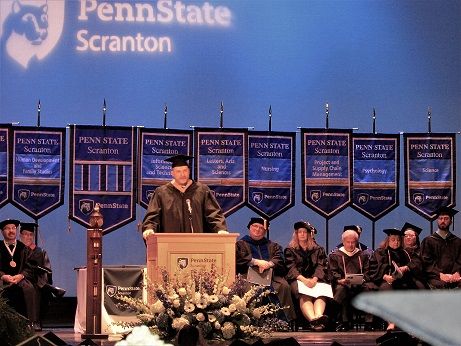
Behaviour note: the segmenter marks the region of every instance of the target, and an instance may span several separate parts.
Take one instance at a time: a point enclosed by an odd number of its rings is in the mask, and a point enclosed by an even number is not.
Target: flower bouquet
[[[159,282],[149,284],[148,292],[153,298],[153,303],[149,304],[140,299],[122,296],[116,297],[137,311],[138,322],[116,322],[127,329],[140,325],[145,325],[162,339],[167,340],[174,338],[179,330],[185,325],[192,325],[198,328],[205,339],[225,340],[268,337],[272,331],[289,330],[288,323],[277,318],[282,309],[279,305],[269,301],[270,290],[262,286],[251,286],[239,275],[231,287],[226,286],[224,276],[217,273],[214,267],[211,272],[199,271],[188,271],[180,270],[170,277],[165,270],[162,274],[163,279]]]

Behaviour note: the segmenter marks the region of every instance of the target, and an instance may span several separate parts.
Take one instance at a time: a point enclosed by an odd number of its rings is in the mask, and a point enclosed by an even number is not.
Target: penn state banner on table
[[[8,182],[11,180],[10,177],[11,172],[10,171],[10,136],[11,126],[2,124],[0,127],[0,207],[6,204],[10,201],[10,191]]]
[[[224,215],[228,216],[245,205],[247,193],[247,141],[248,129],[226,129],[196,128],[194,133],[195,163],[195,178],[199,181],[209,186],[215,196],[223,211]]]
[[[70,128],[70,168],[69,177],[70,181],[69,188],[69,218],[86,227],[90,227],[89,218],[94,207],[98,202],[104,218],[104,223],[102,227],[104,235],[111,232],[135,219],[136,187],[136,127],[73,125]]]
[[[248,133],[248,190],[247,203],[248,207],[264,218],[271,220],[293,206],[295,202],[295,151],[296,132],[280,132],[252,131]]]
[[[352,130],[334,129],[301,129],[301,163],[303,203],[325,218],[329,219],[351,204],[351,194],[352,176],[351,172],[352,162],[351,148],[352,138]]]
[[[399,205],[400,147],[400,135],[388,134],[354,134],[352,140],[353,166],[352,207],[371,220],[376,221],[388,213]]]
[[[442,206],[452,207],[456,205],[456,134],[452,133],[405,133],[403,137],[404,138],[405,202],[406,206],[432,222],[436,217],[436,211]]]
[[[12,193],[11,203],[31,217],[37,219],[47,214],[64,203],[65,165],[66,132],[65,128],[36,127],[12,127],[12,153],[11,158],[12,176],[10,189]]]
[[[138,163],[139,171],[139,180],[138,203],[145,208],[148,206],[150,199],[156,188],[171,181],[171,163],[163,161],[167,158],[174,155],[192,155],[192,148],[193,142],[192,131],[188,130],[153,129],[141,128],[139,131],[139,159]]]

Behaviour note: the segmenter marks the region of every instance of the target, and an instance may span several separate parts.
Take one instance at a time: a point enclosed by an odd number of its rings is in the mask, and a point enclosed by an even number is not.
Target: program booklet
[[[273,269],[271,268],[264,270],[261,274],[259,271],[259,267],[255,266],[253,266],[248,268],[247,277],[247,281],[254,284],[265,286],[270,286],[271,284],[272,279]]]
[[[363,283],[363,274],[346,274],[345,278],[348,280],[349,280],[350,285],[362,285]]]
[[[311,288],[307,287],[304,283],[298,280],[297,279],[298,287],[298,293],[303,294],[314,298],[321,297],[321,296],[326,297],[333,298],[333,294],[331,285],[324,283],[320,283],[318,282],[315,286]]]

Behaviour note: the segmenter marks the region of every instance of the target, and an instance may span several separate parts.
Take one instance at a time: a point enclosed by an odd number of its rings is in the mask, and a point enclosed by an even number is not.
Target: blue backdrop
[[[297,127],[325,127],[324,104],[330,103],[330,128],[358,128],[355,132],[370,132],[372,108],[376,108],[378,133],[427,132],[427,107],[432,106],[432,132],[452,132],[460,130],[461,88],[461,2],[457,0],[435,1],[370,0],[340,1],[275,1],[262,0],[242,1],[138,1],[120,0],[116,2],[97,0],[68,1],[50,0],[1,0],[0,5],[0,123],[37,124],[36,106],[40,98],[42,107],[41,126],[65,126],[69,124],[101,124],[103,98],[107,101],[107,125],[163,127],[163,105],[168,104],[168,128],[187,129],[191,126],[218,127],[220,102],[224,102],[224,127],[252,127],[256,130],[267,130],[269,105],[272,105],[273,131],[296,131]],[[86,233],[83,227],[67,220],[68,205],[66,196],[66,204],[41,219],[40,244],[48,250],[53,265],[55,282],[75,296],[75,275],[72,268],[86,264]],[[137,220],[104,237],[104,264],[141,264],[145,262],[144,245],[136,227],[144,215],[144,209],[137,206]],[[297,140],[296,206],[278,217],[271,224],[270,237],[285,246],[290,238],[293,223],[301,218],[308,220],[319,229],[318,242],[326,244],[324,219],[301,203],[299,133]],[[381,230],[388,227],[400,227],[406,220],[424,228],[423,236],[429,234],[430,223],[404,206],[404,189],[400,188],[400,206],[376,223],[376,243],[383,238]],[[363,242],[371,244],[371,222],[352,208],[347,208],[329,221],[329,244],[337,244],[343,225],[354,223],[364,225]],[[255,213],[244,207],[227,219],[231,230],[245,234],[247,221]],[[31,219],[9,204],[0,209],[0,218],[14,217],[24,220]],[[24,13],[33,13],[34,20],[20,21]]]

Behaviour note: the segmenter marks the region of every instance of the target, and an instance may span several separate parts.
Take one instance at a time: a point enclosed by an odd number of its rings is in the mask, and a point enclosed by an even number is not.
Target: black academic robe
[[[457,272],[461,274],[461,239],[450,232],[444,240],[439,234],[435,233],[423,239],[421,246],[421,256],[423,263],[423,268],[430,286],[436,288],[441,288],[446,285],[440,280],[440,273],[449,274],[453,274]],[[454,285],[460,287],[461,285]]]
[[[334,288],[337,284],[337,280],[344,279],[346,274],[363,274],[365,283],[370,281],[369,272],[369,258],[368,254],[361,250],[356,251],[352,256],[348,255],[340,249],[338,249],[330,254],[328,262],[329,268],[329,275]],[[345,267],[346,273],[344,270]]]
[[[36,246],[33,250],[29,250],[28,260],[33,270],[34,277],[33,278],[33,283],[37,285],[40,289],[47,284],[52,284],[52,279],[51,274],[45,271],[38,268],[37,265],[51,272],[51,264],[48,256],[46,251],[40,247]]]
[[[157,233],[191,233],[193,229],[193,233],[209,233],[216,232],[223,230],[227,231],[227,226],[225,218],[217,201],[208,186],[195,181],[182,193],[170,182],[156,189],[149,203],[147,211],[143,221],[142,231],[152,229]],[[187,200],[190,200],[191,214],[189,211]],[[190,221],[190,215],[192,220],[192,225]]]
[[[288,271],[286,277],[289,283],[296,281],[298,276],[301,275],[307,278],[317,277],[319,282],[329,282],[328,273],[328,263],[326,254],[324,248],[316,244],[312,250],[304,250],[301,248],[298,249],[290,247],[286,248],[284,253],[285,255],[285,261]]]
[[[12,259],[10,254],[6,247],[4,241],[0,241],[0,277],[4,275],[13,275],[22,274],[25,278],[30,279],[32,278],[32,272],[30,267],[27,262],[27,258],[29,250],[22,242],[18,241],[16,247],[15,251],[13,255],[13,259],[17,266],[11,268],[10,263]]]

